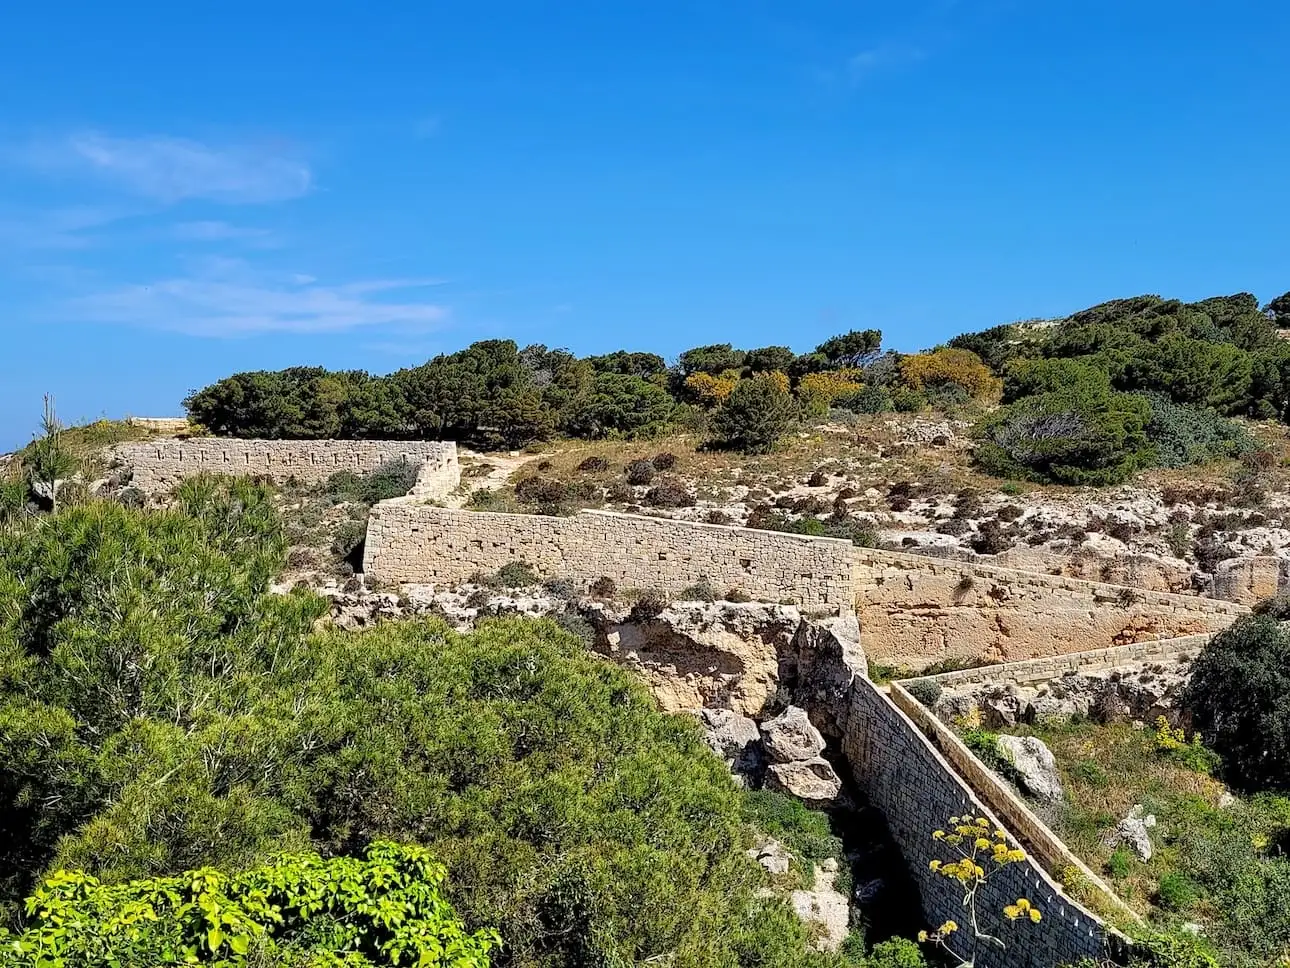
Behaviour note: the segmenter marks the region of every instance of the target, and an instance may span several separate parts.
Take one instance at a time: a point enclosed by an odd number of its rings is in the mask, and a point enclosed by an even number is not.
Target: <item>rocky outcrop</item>
[[[1024,792],[1037,799],[1049,802],[1060,802],[1064,795],[1054,756],[1045,744],[1036,737],[1028,736],[1000,735],[997,742],[1004,756],[1012,763]]]
[[[764,722],[761,727],[764,747],[771,763],[781,764],[809,760],[821,755],[825,748],[825,740],[811,722],[806,711],[799,707],[791,706],[783,714]]]
[[[1115,847],[1121,845],[1127,846],[1141,861],[1150,861],[1153,855],[1153,848],[1148,831],[1156,825],[1156,817],[1151,814],[1146,814],[1142,805],[1138,804],[1133,807],[1127,817],[1118,824],[1114,833],[1108,842],[1108,846]]]
[[[596,632],[595,650],[640,674],[664,710],[679,711],[708,707],[727,708],[745,716],[759,717],[782,690],[811,713],[837,708],[849,682],[836,672],[843,654],[863,668],[864,657],[859,645],[859,627],[854,615],[821,620],[805,619],[797,607],[762,603],[680,602],[649,618],[632,617],[620,608],[596,603],[585,613]]]
[[[1012,683],[987,683],[961,687],[945,684],[933,708],[939,718],[948,723],[978,712],[985,727],[1004,728],[1048,718],[1084,717],[1102,723],[1136,720],[1151,722],[1161,716],[1176,724],[1182,717],[1180,701],[1190,675],[1190,661],[1178,661],[1130,666],[1098,672],[1071,673],[1035,686]]]
[[[733,775],[745,782],[759,776],[764,766],[764,755],[762,745],[762,736],[755,721],[731,710],[706,708],[698,711],[698,718],[705,731],[705,738],[708,744],[726,763]]]
[[[763,843],[748,850],[747,854],[759,864],[768,872],[774,875],[785,875],[790,870],[792,855],[781,843],[773,839],[769,839]]]
[[[1234,558],[1219,562],[1214,571],[1212,593],[1214,597],[1238,603],[1252,605],[1264,599],[1276,596],[1284,585],[1290,583],[1290,560],[1270,555],[1259,555]]]
[[[836,876],[836,863],[829,870],[823,865],[815,870],[814,882],[810,890],[797,890],[791,894],[790,903],[797,916],[809,927],[816,930],[816,946],[818,950],[830,952],[839,950],[849,934],[850,911],[848,897],[834,887]]]
[[[798,798],[809,806],[820,807],[831,805],[836,801],[842,790],[841,780],[831,764],[821,756],[809,760],[771,764],[767,769],[765,779],[766,788]]]
[[[656,616],[640,620],[607,606],[593,607],[587,614],[597,632],[595,650],[640,674],[663,709],[673,712],[711,707],[729,708],[744,716],[757,716],[777,692],[780,654],[791,651],[793,638],[803,619],[795,607],[755,603],[675,603]]]

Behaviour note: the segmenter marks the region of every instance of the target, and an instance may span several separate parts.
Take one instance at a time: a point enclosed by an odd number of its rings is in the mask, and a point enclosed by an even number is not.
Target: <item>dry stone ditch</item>
[[[589,601],[581,611],[597,651],[640,674],[664,708],[697,715],[713,748],[746,783],[780,789],[833,812],[861,807],[898,847],[931,924],[953,915],[961,900],[926,869],[932,831],[952,814],[971,810],[998,822],[965,760],[967,783],[924,732],[907,693],[898,705],[869,681],[855,611],[865,624],[866,641],[901,656],[943,656],[963,650],[1028,659],[993,671],[936,676],[941,714],[971,707],[1007,723],[1062,707],[1124,715],[1167,708],[1177,689],[1177,670],[1208,636],[1248,610],[1239,605],[1014,570],[853,547],[848,542],[603,512],[584,512],[569,518],[490,514],[434,507],[460,485],[454,445],[430,442],[238,441],[207,440],[125,445],[116,451],[144,488],[162,488],[194,473],[222,472],[323,481],[338,469],[367,470],[396,459],[419,462],[418,483],[407,497],[378,504],[369,519],[367,575],[399,586],[419,581],[436,586],[423,608],[453,614],[441,597],[475,573],[522,561],[542,576],[588,582],[605,574],[639,588],[713,582],[764,601],[677,603],[644,620]],[[1019,939],[996,959],[1001,966],[1052,965],[1116,952],[1123,941],[1065,894],[1038,861],[1028,859],[985,892],[1034,897],[1045,908],[1044,928]],[[419,610],[408,595],[368,592],[336,593],[337,624],[356,626]],[[830,890],[835,872],[822,867],[792,901],[803,917],[821,923],[823,944],[840,943],[838,899]],[[1243,593],[1283,584],[1282,562],[1227,565],[1216,578]],[[537,615],[569,606],[532,589],[514,610]],[[842,908],[883,895],[882,881],[869,877]],[[784,867],[782,845],[765,844],[755,855],[771,871]],[[1034,838],[1028,816],[1009,807],[1004,816],[1025,840]],[[1108,647],[1071,657],[1072,644],[1091,642]],[[1150,820],[1132,816],[1131,840]],[[470,621],[470,607],[458,601],[458,618]],[[1152,639],[1178,643],[1153,652]],[[1029,756],[1042,768],[1040,751],[1018,750]]]

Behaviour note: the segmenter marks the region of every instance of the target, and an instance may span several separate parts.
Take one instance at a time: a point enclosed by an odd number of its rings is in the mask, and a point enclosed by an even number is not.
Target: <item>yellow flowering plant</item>
[[[1004,830],[994,827],[988,819],[970,813],[950,818],[946,828],[934,831],[931,838],[947,848],[950,855],[947,859],[934,858],[929,865],[932,871],[958,883],[964,894],[963,905],[966,912],[966,929],[950,918],[933,931],[920,931],[919,942],[935,944],[957,962],[959,968],[970,968],[976,964],[976,952],[981,945],[1007,948],[1003,940],[981,928],[977,906],[979,890],[997,871],[1010,864],[1026,860],[1026,853],[1012,842]],[[1003,908],[1002,913],[1009,920],[1037,923],[1042,920],[1042,912],[1027,898],[1019,898]],[[969,943],[973,954],[966,957],[961,953]]]

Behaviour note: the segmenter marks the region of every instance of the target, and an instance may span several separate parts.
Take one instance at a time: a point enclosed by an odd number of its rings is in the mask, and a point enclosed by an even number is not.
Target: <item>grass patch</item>
[[[1120,897],[1158,928],[1176,931],[1185,922],[1198,922],[1219,950],[1221,964],[1243,967],[1272,963],[1290,944],[1290,798],[1266,795],[1235,801],[1211,774],[1217,765],[1212,753],[1173,730],[1158,726],[1134,729],[1132,725],[1063,721],[1010,731],[1039,737],[1054,753],[1066,792],[1066,803],[1040,809],[1041,816],[1084,862],[1110,879]],[[1150,833],[1154,856],[1145,862],[1112,840],[1116,825],[1138,804],[1158,819]],[[968,744],[979,749],[989,737],[977,736]]]

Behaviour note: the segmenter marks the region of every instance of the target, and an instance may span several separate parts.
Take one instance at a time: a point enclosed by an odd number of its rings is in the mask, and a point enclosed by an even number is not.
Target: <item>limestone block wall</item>
[[[1155,640],[1129,645],[953,671],[925,677],[937,681],[944,689],[957,689],[996,684],[1013,684],[1025,686],[1039,686],[1067,675],[1093,673],[1152,663],[1167,665],[1188,663],[1195,659],[1213,637],[1210,633],[1169,639]]]
[[[587,583],[606,575],[623,588],[655,589],[675,593],[705,578],[721,593],[735,588],[756,599],[776,602],[789,599],[801,606],[836,611],[851,608],[853,545],[845,541],[589,510],[567,517],[490,513],[438,508],[403,498],[375,505],[369,518],[364,567],[368,577],[387,582],[448,583],[462,581],[479,572],[491,572],[510,562],[523,561],[543,577],[561,577]]]
[[[169,488],[187,477],[203,473],[267,477],[279,481],[293,478],[306,483],[319,483],[342,469],[364,473],[397,460],[421,464],[428,497],[443,497],[461,481],[455,443],[434,441],[280,440],[249,440],[225,438],[196,438],[119,445],[113,455],[134,468],[134,484],[146,490]]]
[[[1196,597],[1148,591],[1108,584],[880,550],[856,549],[856,602],[871,659],[915,668],[948,658],[968,660],[983,658],[1003,662],[1098,649],[1144,641],[1220,631],[1249,609],[1243,605]]]
[[[160,433],[185,433],[192,429],[188,417],[136,417],[132,416],[127,418],[127,424]]]
[[[1031,840],[1038,822],[1029,811],[1004,819],[987,806],[915,724],[888,696],[861,675],[853,679],[842,745],[856,784],[870,803],[881,811],[921,894],[924,918],[932,927],[950,918],[963,922],[962,896],[956,885],[928,868],[932,859],[951,859],[930,835],[946,826],[949,818],[971,812],[1010,832],[1031,852],[1027,860],[1000,869],[979,891],[979,911],[992,913],[987,922],[1007,944],[1006,950],[983,951],[977,963],[997,968],[1049,968],[1122,953],[1127,942],[1092,913],[1066,895],[1046,870]],[[1023,896],[1042,908],[1043,920],[1037,924],[1021,921],[1013,923],[993,914]]]

